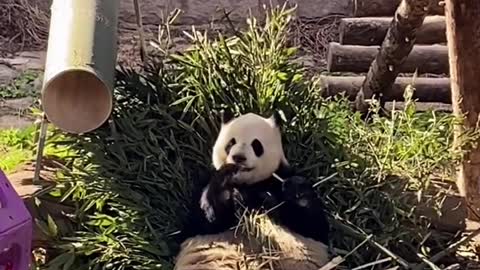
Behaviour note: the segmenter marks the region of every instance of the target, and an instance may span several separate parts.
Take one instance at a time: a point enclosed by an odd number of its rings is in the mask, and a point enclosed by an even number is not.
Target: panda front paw
[[[232,212],[234,207],[235,202],[234,199],[238,199],[238,195],[231,184],[232,178],[239,170],[238,166],[231,164],[226,164],[216,172],[210,182],[203,191],[200,200],[200,208],[202,209],[207,220],[211,223],[215,222],[220,217]]]
[[[202,210],[206,219],[211,223],[215,221],[216,218],[214,206],[215,204],[219,204],[211,200],[211,190],[210,183],[203,191],[200,200],[200,207]]]
[[[223,185],[231,184],[230,183],[233,177],[237,174],[240,169],[239,165],[233,164],[224,164],[219,170],[215,172],[214,179],[213,177],[212,182]]]
[[[294,177],[287,178],[283,184],[282,189],[285,201],[301,207],[307,207],[311,206],[312,202],[315,198],[316,194],[310,182],[306,178],[299,176],[292,176]]]

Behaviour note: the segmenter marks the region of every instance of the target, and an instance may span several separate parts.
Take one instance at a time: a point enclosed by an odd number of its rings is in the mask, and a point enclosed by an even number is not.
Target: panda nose
[[[246,157],[245,156],[240,154],[235,154],[237,155],[233,155],[232,158],[233,159],[235,163],[241,163],[246,161]]]

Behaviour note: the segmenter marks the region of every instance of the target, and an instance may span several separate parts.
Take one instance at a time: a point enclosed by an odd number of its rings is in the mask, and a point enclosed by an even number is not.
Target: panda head
[[[281,165],[288,166],[288,162],[285,157],[283,149],[280,127],[281,119],[278,113],[274,113],[271,117],[265,118],[254,113],[250,113],[234,118],[232,113],[223,111],[221,128],[217,139],[213,148],[213,165],[218,170],[225,164],[237,164],[241,168],[234,178],[237,183],[252,184],[261,181],[270,177]]]

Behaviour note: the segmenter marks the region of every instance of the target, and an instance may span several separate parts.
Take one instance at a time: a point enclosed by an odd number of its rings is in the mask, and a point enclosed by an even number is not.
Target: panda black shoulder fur
[[[281,119],[278,113],[274,113],[269,119],[256,114],[250,113],[234,118],[232,113],[223,112],[221,129],[213,148],[212,159],[216,171],[209,181],[196,192],[190,221],[183,230],[183,237],[189,237],[182,245],[182,249],[177,257],[175,270],[196,269],[253,269],[263,263],[259,257],[250,261],[244,258],[263,252],[266,248],[251,243],[247,236],[231,231],[239,222],[236,214],[241,206],[251,210],[268,211],[268,225],[262,229],[264,234],[269,236],[283,253],[275,263],[277,269],[290,269],[294,266],[298,270],[317,269],[328,262],[327,246],[329,237],[329,227],[322,202],[310,183],[304,178],[296,174],[288,162],[283,151],[281,132]],[[276,178],[272,174],[278,175],[284,182]]]

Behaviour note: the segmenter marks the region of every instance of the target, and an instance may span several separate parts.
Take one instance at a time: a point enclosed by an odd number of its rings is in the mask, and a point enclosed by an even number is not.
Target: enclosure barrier
[[[0,269],[9,270],[26,270],[30,269],[31,256],[32,226],[32,218],[23,202],[7,179],[4,173],[0,169]]]
[[[48,45],[43,88],[42,93],[42,106],[48,120],[61,129],[74,133],[84,133],[95,129],[102,125],[108,118],[112,109],[112,93],[117,52],[117,26],[119,1],[103,0],[53,0],[51,7],[51,16]]]

